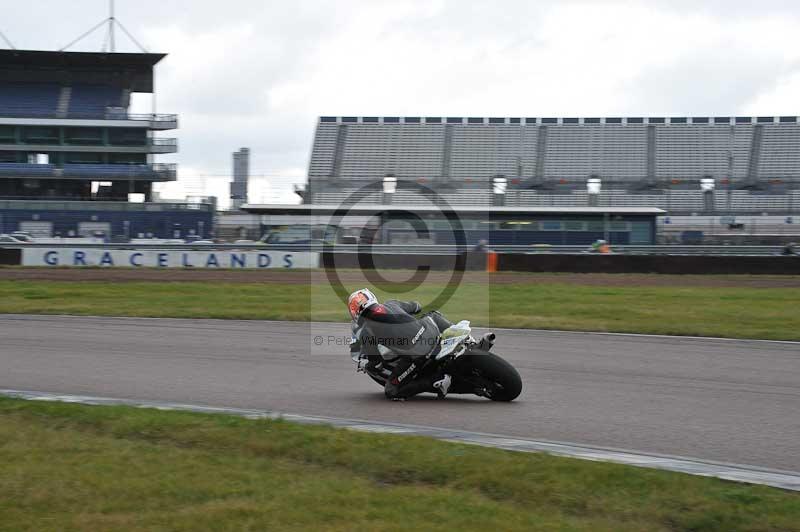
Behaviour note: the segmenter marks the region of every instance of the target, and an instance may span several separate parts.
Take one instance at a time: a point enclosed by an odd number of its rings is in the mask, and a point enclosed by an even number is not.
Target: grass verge
[[[470,319],[476,325],[519,328],[532,328],[791,340],[800,340],[800,314],[796,310],[800,295],[799,288],[774,289],[746,287],[594,286],[554,283],[541,284],[522,283],[497,285],[462,284],[442,309],[452,319]],[[341,321],[348,319],[345,308],[328,286],[308,284],[196,282],[107,282],[75,283],[59,281],[0,281],[0,313],[64,314],[161,317]],[[380,296],[432,301],[443,288],[442,283],[427,283],[420,287],[401,294],[376,290]]]
[[[536,454],[517,453],[406,436],[370,434],[276,421],[119,407],[101,407],[0,398],[0,530],[13,530],[307,530],[443,530],[740,531],[800,531],[800,495],[762,486],[751,486],[689,475]]]

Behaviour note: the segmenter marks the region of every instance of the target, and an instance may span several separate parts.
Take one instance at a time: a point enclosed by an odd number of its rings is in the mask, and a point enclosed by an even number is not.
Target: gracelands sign
[[[319,254],[310,252],[262,251],[224,251],[214,250],[204,251],[113,249],[85,248],[27,248],[23,250],[22,264],[26,266],[36,266],[105,267],[114,267],[191,268],[315,268],[319,266]]]

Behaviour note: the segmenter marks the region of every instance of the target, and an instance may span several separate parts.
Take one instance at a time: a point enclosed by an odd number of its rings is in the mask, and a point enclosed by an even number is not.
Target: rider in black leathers
[[[351,357],[357,362],[366,358],[365,370],[380,375],[386,380],[385,395],[391,399],[404,399],[423,392],[437,392],[441,398],[446,394],[451,382],[450,376],[436,370],[420,370],[427,356],[438,348],[440,334],[452,324],[438,312],[434,311],[416,318],[422,309],[420,303],[388,300],[383,304],[378,303],[373,294],[367,289],[362,289],[350,296],[349,305],[351,310],[353,335],[351,346]],[[377,345],[382,345],[391,350],[388,361],[380,353]],[[393,370],[386,368],[391,363]]]

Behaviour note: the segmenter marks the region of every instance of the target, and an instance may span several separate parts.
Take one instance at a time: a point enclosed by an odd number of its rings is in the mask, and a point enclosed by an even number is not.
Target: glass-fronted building
[[[315,227],[335,227],[342,234],[358,234],[360,240],[378,244],[406,244],[417,243],[474,245],[484,239],[491,245],[588,245],[601,238],[618,245],[653,245],[656,240],[656,217],[665,213],[661,209],[645,207],[637,208],[570,207],[560,208],[462,207],[452,210],[431,206],[393,206],[373,205],[337,206],[315,205],[243,205],[242,210],[259,216],[263,233],[294,226]]]

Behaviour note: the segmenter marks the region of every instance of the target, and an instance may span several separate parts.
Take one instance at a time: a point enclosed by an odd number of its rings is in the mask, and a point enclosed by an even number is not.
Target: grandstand
[[[135,114],[130,112],[131,94],[154,92],[153,68],[166,55],[149,53],[101,53],[0,50],[0,232],[31,230],[42,236],[74,236],[91,232],[102,232],[108,236],[134,237],[147,235],[169,237],[195,232],[198,226],[211,230],[212,209],[151,206],[153,183],[176,179],[176,165],[154,162],[157,154],[177,153],[177,139],[155,136],[159,132],[177,129],[177,116],[169,114]],[[135,199],[145,205],[133,209],[128,202]]]
[[[431,203],[431,191],[452,206],[569,207],[590,205],[604,207],[659,207],[673,214],[762,213],[791,215],[800,205],[800,124],[797,116],[546,118],[418,117],[385,117],[321,116],[318,121],[309,166],[309,184],[302,193],[305,204],[337,204],[348,198],[366,203],[415,205]],[[364,184],[383,181],[387,177],[397,180],[395,192],[363,191]],[[593,191],[586,188],[589,178],[601,180]]]

